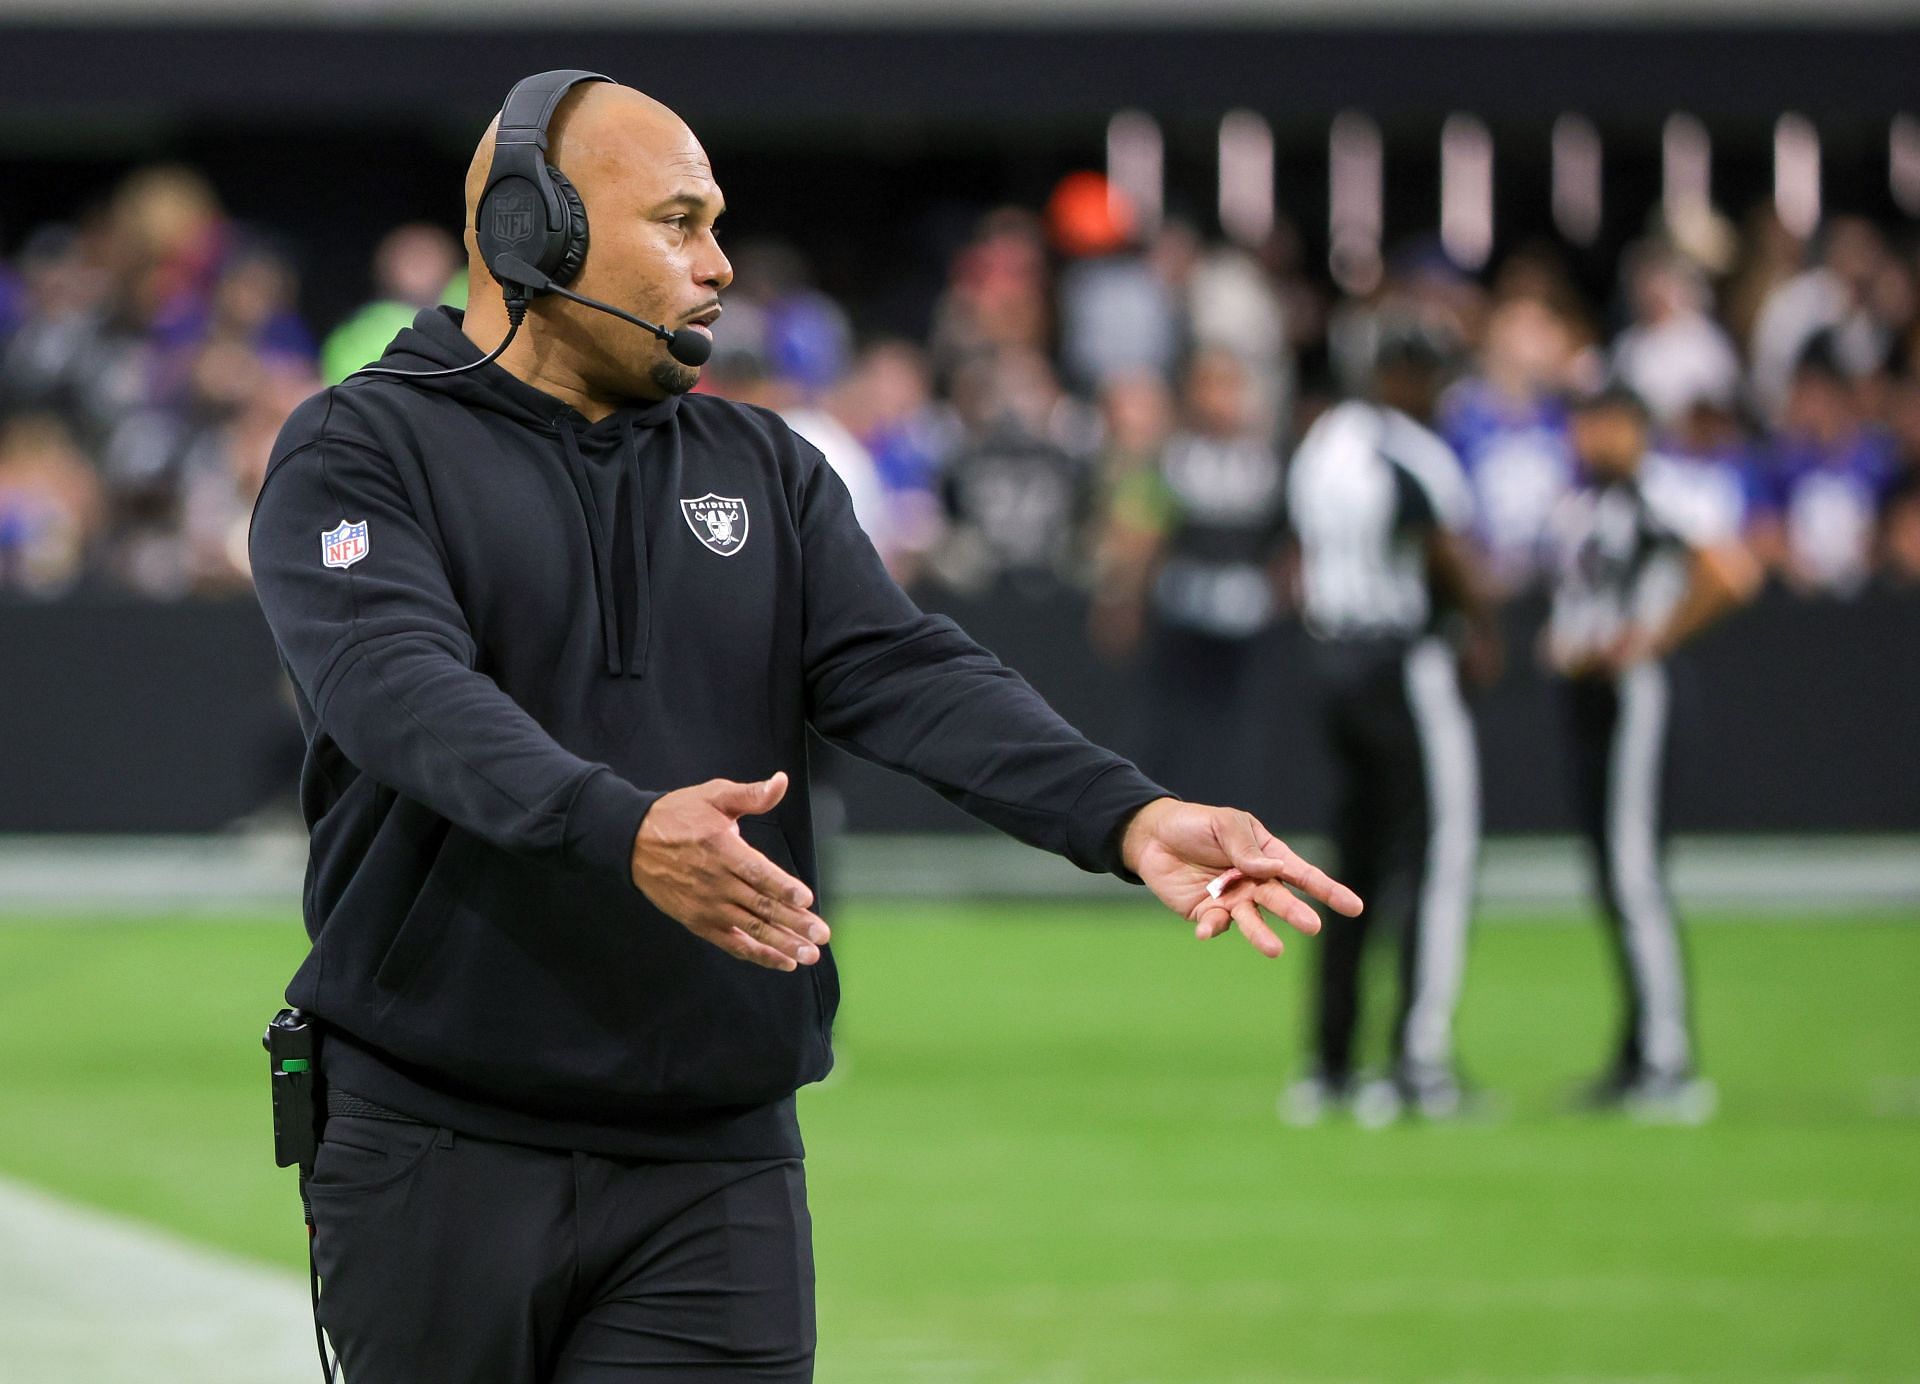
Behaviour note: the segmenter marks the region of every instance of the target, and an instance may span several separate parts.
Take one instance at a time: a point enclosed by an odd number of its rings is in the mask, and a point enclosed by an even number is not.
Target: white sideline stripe
[[[1479,835],[1478,767],[1472,722],[1461,695],[1452,652],[1438,639],[1423,639],[1406,660],[1406,686],[1424,761],[1428,802],[1429,836],[1415,924],[1418,941],[1405,1043],[1407,1058],[1422,1067],[1444,1067],[1452,1061],[1452,1029],[1464,972],[1467,930],[1473,895],[1473,870]]]
[[[16,1182],[0,1179],[0,1380],[55,1384],[305,1384],[319,1375],[307,1288],[296,1274],[247,1263],[103,1212],[65,1202]],[[289,1234],[302,1233],[296,1213]]]
[[[1640,1058],[1644,1065],[1661,1073],[1681,1074],[1691,1065],[1684,978],[1673,917],[1666,900],[1659,873],[1657,833],[1668,696],[1666,669],[1649,662],[1638,664],[1620,677],[1618,710],[1609,769],[1608,862],[1615,896],[1624,920],[1624,939],[1639,1002]]]

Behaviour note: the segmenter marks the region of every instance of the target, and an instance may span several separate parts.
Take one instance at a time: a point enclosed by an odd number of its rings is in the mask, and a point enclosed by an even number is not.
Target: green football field
[[[1649,1128],[1562,1112],[1567,1084],[1598,1066],[1611,1034],[1611,978],[1596,930],[1577,919],[1492,919],[1477,934],[1461,1040],[1469,1068],[1505,1107],[1497,1119],[1464,1126],[1290,1130],[1275,1119],[1274,1096],[1295,1062],[1310,941],[1267,963],[1233,938],[1202,945],[1145,906],[861,905],[837,914],[845,986],[839,1074],[803,1097],[819,1263],[822,1384],[1235,1384],[1287,1380],[1920,1380],[1920,927],[1886,916],[1766,922],[1702,916],[1692,931],[1705,1064],[1722,1089],[1722,1115],[1706,1129]],[[304,943],[295,922],[178,920],[0,921],[0,1173],[292,1270],[305,1264],[291,1176],[270,1166],[260,1031]]]

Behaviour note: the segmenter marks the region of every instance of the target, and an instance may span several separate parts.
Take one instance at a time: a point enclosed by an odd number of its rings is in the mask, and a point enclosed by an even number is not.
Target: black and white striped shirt
[[[1693,550],[1718,539],[1725,525],[1710,496],[1691,484],[1677,464],[1657,456],[1648,458],[1634,477],[1591,484],[1564,497],[1550,519],[1551,568],[1555,575],[1550,635],[1558,651],[1571,658],[1602,653],[1628,634],[1654,634],[1665,624],[1687,589]]]
[[[1426,543],[1433,528],[1465,533],[1472,521],[1471,489],[1457,456],[1443,440],[1399,411],[1363,401],[1349,401],[1329,410],[1309,431],[1292,461],[1287,488],[1289,522],[1302,550],[1303,617],[1308,631],[1320,638],[1416,638],[1430,627],[1434,613]]]

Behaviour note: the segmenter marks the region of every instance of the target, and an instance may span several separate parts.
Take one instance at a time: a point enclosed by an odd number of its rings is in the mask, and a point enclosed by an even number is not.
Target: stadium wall
[[[1468,108],[1488,119],[1549,117],[1573,109],[1597,119],[1688,110],[1703,118],[1764,117],[1792,108],[1815,120],[1901,110],[1920,49],[1920,27],[1911,8],[1886,7],[1839,23],[1810,23],[1804,14],[1748,24],[1595,22],[1590,15],[1543,27],[1530,9],[1524,21],[1350,23],[961,25],[850,23],[817,26],[650,23],[414,24],[401,27],[255,22],[0,23],[0,48],[9,58],[0,111],[51,141],[69,140],[118,116],[139,121],[235,118],[264,123],[318,115],[343,121],[464,116],[468,130],[518,77],[545,67],[588,66],[638,83],[706,130],[715,119],[789,129],[797,124],[911,119],[999,127],[1131,108],[1214,116],[1242,104],[1280,118],[1363,108],[1382,118]]]
[[[112,600],[0,605],[0,727],[0,831],[76,833],[206,831],[291,800],[301,752],[298,731],[266,629],[252,600],[168,605]],[[1920,831],[1920,735],[1914,734],[1912,689],[1920,685],[1919,597],[1874,591],[1842,605],[1772,594],[1685,653],[1677,666],[1679,758],[1671,794],[1675,826],[1693,832]],[[1274,632],[1258,650],[1234,711],[1214,724],[1188,727],[1173,763],[1148,765],[1182,795],[1247,803],[1285,831],[1324,830],[1333,796],[1329,766],[1312,730],[1310,690],[1299,667],[1301,633],[1290,626]],[[952,614],[1094,738],[1141,756],[1154,744],[1153,702],[1144,670],[1103,665],[1086,649],[1084,608],[1074,596],[1007,589],[928,602]],[[1503,682],[1478,698],[1489,830],[1502,833],[1569,831],[1555,699],[1530,662],[1538,609],[1509,611],[1510,668]],[[909,780],[824,749],[816,770],[857,832],[977,830],[976,824]]]

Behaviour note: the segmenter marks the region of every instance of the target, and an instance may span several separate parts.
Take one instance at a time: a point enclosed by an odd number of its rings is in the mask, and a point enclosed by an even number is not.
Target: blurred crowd
[[[1552,243],[1519,247],[1482,275],[1452,266],[1436,240],[1395,247],[1365,294],[1338,293],[1285,221],[1258,247],[1212,241],[1176,218],[1149,227],[1097,173],[1064,178],[1043,206],[991,210],[952,257],[923,339],[872,338],[783,242],[730,245],[737,273],[701,388],[775,408],[823,451],[853,492],[857,513],[894,570],[908,585],[1097,593],[1097,637],[1123,651],[1152,613],[1218,634],[1250,633],[1281,617],[1286,597],[1271,560],[1283,530],[1281,479],[1292,444],[1331,401],[1368,390],[1373,337],[1383,319],[1411,316],[1450,347],[1452,376],[1436,420],[1474,482],[1481,542],[1509,594],[1534,585],[1549,513],[1578,483],[1563,400],[1610,377],[1636,390],[1657,420],[1662,447],[1727,532],[1741,534],[1777,581],[1806,595],[1845,598],[1873,583],[1920,584],[1920,256],[1909,233],[1838,215],[1804,239],[1759,207],[1740,226],[1649,227],[1619,258],[1612,286],[1596,299]],[[279,423],[300,398],[372,359],[420,307],[465,301],[463,253],[446,228],[402,225],[373,248],[370,300],[339,324],[303,320],[293,257],[269,232],[235,223],[194,171],[162,165],[138,171],[80,221],[34,228],[0,267],[0,595],[50,598],[87,588],[171,598],[246,588],[245,523]]]

